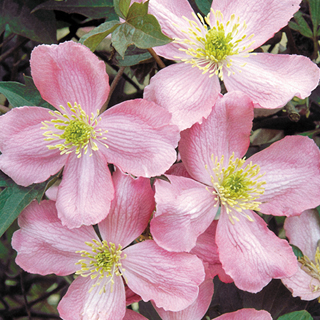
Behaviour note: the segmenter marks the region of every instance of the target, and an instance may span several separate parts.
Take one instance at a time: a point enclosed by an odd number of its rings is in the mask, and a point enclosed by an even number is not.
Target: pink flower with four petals
[[[167,111],[151,102],[141,99],[126,101],[115,106],[99,115],[99,110],[107,99],[109,92],[109,84],[104,62],[100,61],[88,48],[80,44],[71,41],[56,45],[40,45],[33,50],[31,57],[31,68],[33,79],[43,98],[58,110],[53,112],[41,107],[26,107],[16,108],[0,117],[0,149],[2,153],[0,157],[0,169],[8,175],[18,184],[24,186],[45,181],[64,167],[62,182],[58,189],[57,204],[58,215],[63,224],[71,228],[98,223],[108,214],[110,203],[114,196],[112,181],[108,163],[116,164],[122,171],[138,176],[150,177],[161,174],[170,167],[176,158],[175,148],[179,139],[178,127],[169,124],[171,116]]]
[[[168,59],[181,62],[164,68],[151,79],[150,85],[145,88],[144,97],[159,104],[171,112],[173,116],[172,121],[183,130],[208,117],[220,91],[219,79],[224,81],[225,86],[228,91],[241,91],[246,93],[253,101],[256,107],[272,109],[284,106],[294,96],[301,98],[307,97],[318,84],[320,73],[319,68],[309,59],[303,56],[262,53],[251,53],[254,49],[259,47],[287,24],[299,7],[300,0],[212,0],[211,10],[208,16],[203,18],[200,14],[196,15],[187,0],[150,0],[149,7],[149,13],[155,15],[161,25],[162,31],[175,40],[164,46],[155,48],[156,53]]]

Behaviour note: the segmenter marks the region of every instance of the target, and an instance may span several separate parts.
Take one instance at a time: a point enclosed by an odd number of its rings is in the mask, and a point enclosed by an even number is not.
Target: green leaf
[[[123,57],[128,46],[133,44],[139,48],[144,49],[164,45],[168,43],[172,40],[166,36],[161,32],[161,28],[156,18],[152,15],[148,14],[148,1],[144,3],[133,3],[129,10],[126,22],[122,24],[117,28],[114,31],[112,35],[112,44],[118,53]]]
[[[317,30],[320,23],[320,1],[318,0],[309,0],[310,13],[312,22],[313,24],[313,34],[315,35],[317,34]]]
[[[114,7],[115,11],[121,18],[126,19],[129,10],[130,2],[132,1],[128,0],[114,0]]]
[[[100,43],[105,37],[111,33],[120,25],[119,21],[114,20],[112,21],[108,21],[98,26],[82,37],[80,38],[79,42],[87,46],[91,51],[95,51],[95,50]]]
[[[114,10],[113,5],[113,0],[66,0],[60,1],[54,0],[50,0],[38,5],[34,10],[35,11],[42,9],[47,10],[58,10],[69,13],[76,13],[81,14],[87,17],[94,19],[106,18],[107,21],[115,19],[118,19],[118,17]]]
[[[195,0],[195,2],[201,12],[206,15],[210,12],[211,5],[212,1],[210,0]]]
[[[320,217],[320,206],[319,206],[315,209],[318,211]]]
[[[10,103],[13,107],[28,106],[39,106],[55,110],[50,104],[43,100],[39,92],[35,86],[31,77],[24,76],[25,85],[17,82],[0,82],[0,92],[8,99]]]
[[[288,25],[292,29],[299,32],[306,37],[311,38],[313,37],[313,34],[309,26],[303,17],[303,15],[301,11],[299,11],[294,14],[294,18],[296,22],[290,21]]]
[[[120,55],[117,53],[113,56],[112,60],[113,64],[114,64],[121,67],[124,66],[133,66],[138,64],[141,63],[147,62],[148,59],[152,58],[151,54],[145,49],[140,49],[135,46],[129,46],[126,51],[125,55],[123,60]]]
[[[8,177],[1,172],[0,179],[0,185],[5,185],[6,187],[0,194],[0,237],[4,233],[25,207],[29,205],[32,200],[36,198],[39,203],[43,196],[47,183],[48,182],[44,182],[39,184],[34,184],[27,187],[23,187],[16,184]]]
[[[301,250],[296,246],[292,244],[289,245],[291,246],[294,253],[297,258],[302,258],[304,256]]]
[[[297,311],[286,314],[278,318],[278,320],[313,320],[313,318],[307,311],[303,310],[301,311]]]
[[[0,35],[5,29],[6,24],[9,25],[12,32],[38,42],[51,44],[52,43],[56,43],[56,24],[54,12],[41,11],[32,13],[34,7],[42,2],[42,0],[0,0]]]

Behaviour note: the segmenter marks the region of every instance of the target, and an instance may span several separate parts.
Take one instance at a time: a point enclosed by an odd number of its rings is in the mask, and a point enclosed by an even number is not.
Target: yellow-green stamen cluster
[[[253,43],[248,41],[255,35],[246,36],[245,31],[247,26],[245,21],[240,22],[240,18],[232,14],[229,20],[225,22],[223,15],[220,10],[214,11],[211,7],[211,11],[204,19],[200,14],[196,15],[192,13],[196,21],[183,17],[189,24],[188,30],[180,30],[187,35],[186,39],[175,38],[175,42],[188,45],[188,49],[180,48],[179,50],[183,51],[192,57],[188,59],[187,58],[175,57],[186,63],[190,63],[193,67],[197,67],[205,73],[209,72],[210,76],[218,75],[223,81],[223,67],[229,68],[228,75],[232,74],[230,70],[233,61],[231,58],[234,55],[238,55],[242,53],[241,57],[248,57],[248,53],[253,51],[249,49]],[[214,23],[210,23],[210,14],[214,15]],[[201,30],[198,24],[199,19],[205,31]],[[236,67],[244,67],[245,63]],[[241,68],[237,71],[241,72]],[[177,24],[176,27],[180,28]],[[234,67],[232,73],[234,73]]]
[[[308,256],[299,257],[298,260],[301,264],[301,269],[305,271],[307,273],[313,278],[319,281],[320,281],[320,252],[319,247],[317,247],[314,261],[311,261]],[[312,292],[320,291],[320,287],[319,285],[315,285],[310,283],[310,288]],[[320,296],[318,299],[319,303],[320,301]]]
[[[63,114],[58,111],[49,111],[49,114],[54,117],[51,121],[46,121],[42,122],[43,127],[40,128],[46,131],[42,134],[45,136],[44,141],[59,141],[59,143],[54,145],[51,144],[47,146],[50,150],[55,149],[59,149],[61,154],[68,154],[72,152],[76,153],[78,158],[81,158],[82,152],[86,155],[89,149],[92,157],[92,151],[98,151],[98,144],[93,140],[97,140],[108,148],[108,145],[103,141],[107,139],[104,135],[109,131],[102,131],[102,129],[96,129],[97,124],[102,119],[99,117],[99,110],[97,110],[97,114],[95,116],[92,112],[90,118],[85,112],[78,103],[74,103],[74,107],[68,101],[68,113],[63,106],[59,106],[64,112]]]
[[[245,159],[234,158],[234,154],[232,154],[229,159],[227,166],[224,166],[224,156],[222,156],[220,160],[212,155],[211,159],[212,163],[211,172],[210,171],[211,180],[214,191],[207,189],[216,196],[216,201],[220,201],[220,204],[226,208],[230,220],[234,225],[234,220],[239,221],[238,217],[234,216],[234,210],[242,213],[243,210],[259,210],[259,206],[262,202],[256,201],[264,191],[265,181],[258,180],[264,175],[259,173],[261,168],[257,165],[253,165],[251,162],[244,167]],[[252,221],[252,219],[249,215],[244,214],[248,220]],[[209,170],[208,164],[205,169]]]
[[[123,276],[123,271],[126,271],[122,267],[121,260],[122,259],[126,258],[125,253],[122,257],[122,248],[119,244],[117,249],[115,244],[104,240],[102,243],[94,239],[93,238],[92,242],[84,242],[91,248],[91,252],[86,251],[84,250],[75,252],[77,253],[81,253],[81,257],[86,258],[79,260],[76,264],[81,265],[81,269],[76,272],[76,274],[86,277],[90,276],[92,280],[97,278],[97,280],[92,286],[89,292],[91,292],[95,286],[99,286],[104,278],[111,278],[107,283],[111,282],[111,289],[114,282],[113,278],[116,274],[116,276]],[[99,292],[100,294],[107,291],[105,289],[106,284],[105,282]]]

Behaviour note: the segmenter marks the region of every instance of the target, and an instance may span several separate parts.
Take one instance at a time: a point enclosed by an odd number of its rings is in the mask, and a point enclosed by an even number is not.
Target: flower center
[[[243,214],[248,220],[252,221],[252,218],[248,215],[241,212],[244,210],[254,210],[258,211],[260,203],[262,202],[256,201],[264,191],[263,185],[267,182],[258,180],[265,174],[260,174],[260,167],[257,165],[253,165],[251,162],[244,167],[245,159],[234,158],[234,152],[229,159],[228,165],[224,168],[224,157],[222,156],[220,160],[212,155],[211,159],[213,164],[212,171],[210,174],[212,184],[214,188],[214,191],[206,189],[216,196],[216,201],[220,200],[220,204],[224,206],[229,216],[230,221],[234,224],[233,218],[238,221],[240,220],[234,214],[234,210]],[[208,165],[206,165],[206,169],[208,170]]]
[[[225,32],[222,25],[222,27],[219,31],[215,26],[214,28],[209,30],[206,35],[205,46],[205,51],[207,56],[213,61],[218,62],[226,59],[227,57],[228,56],[233,54],[233,48],[234,46],[232,42],[232,35],[229,33],[226,37]]]
[[[209,72],[209,78],[217,74],[223,81],[223,72],[227,71],[228,76],[236,71],[242,72],[238,67],[244,67],[245,63],[234,67],[230,69],[233,63],[232,55],[241,55],[241,57],[249,57],[248,53],[252,51],[251,47],[254,41],[249,41],[254,35],[247,36],[245,32],[247,26],[245,21],[240,23],[240,18],[232,14],[229,20],[226,22],[220,10],[214,11],[211,7],[211,12],[204,18],[199,14],[192,13],[196,21],[183,17],[188,22],[189,27],[186,31],[176,24],[174,25],[187,35],[186,39],[175,38],[175,43],[181,43],[185,47],[178,50],[186,52],[191,58],[174,57],[186,63],[190,63],[203,71],[203,74]],[[209,22],[211,13],[214,17],[213,22]],[[199,19],[203,28],[199,28]],[[189,47],[185,50],[186,45]]]
[[[76,251],[76,253],[81,253],[81,257],[86,259],[80,259],[76,264],[81,264],[81,269],[75,273],[85,277],[90,276],[92,280],[97,278],[97,281],[94,283],[89,291],[90,293],[94,287],[99,286],[104,278],[111,278],[106,284],[105,281],[99,293],[106,292],[105,288],[107,283],[111,281],[111,285],[114,283],[113,276],[122,276],[125,269],[121,268],[122,264],[119,260],[127,258],[125,254],[121,257],[122,253],[122,248],[119,244],[117,249],[115,244],[104,240],[102,243],[94,239],[93,238],[92,242],[84,242],[91,248],[91,252],[86,251],[84,250],[80,251]]]
[[[313,278],[319,281],[320,281],[320,251],[318,246],[316,252],[314,262],[310,260],[308,256],[299,257],[298,260],[301,264],[301,269],[303,270]],[[320,286],[318,285],[314,285],[310,283],[310,288],[313,292],[320,291]],[[320,296],[318,299],[319,303],[320,301]]]
[[[69,102],[67,104],[70,112],[66,112],[66,109],[62,106],[59,107],[65,112],[62,114],[58,111],[49,111],[49,114],[55,117],[50,121],[46,121],[42,122],[43,127],[40,128],[46,130],[43,134],[45,136],[44,141],[59,141],[59,143],[54,145],[51,144],[47,146],[50,150],[55,149],[59,149],[61,154],[68,154],[72,152],[76,153],[78,158],[80,158],[83,151],[86,155],[89,149],[95,151],[99,150],[97,143],[93,140],[97,140],[108,148],[108,145],[103,141],[108,138],[104,136],[109,130],[102,131],[102,129],[96,129],[97,124],[101,119],[101,117],[98,118],[99,114],[99,110],[97,110],[97,114],[96,116],[92,113],[90,118],[84,111],[79,104],[75,103],[73,107]],[[90,156],[92,156],[92,152],[90,152]]]
[[[74,145],[76,146],[82,144],[87,144],[91,136],[91,132],[93,131],[93,127],[87,124],[83,121],[77,119],[69,122],[68,126],[65,128],[64,132],[60,137],[64,139],[67,144],[69,143]]]

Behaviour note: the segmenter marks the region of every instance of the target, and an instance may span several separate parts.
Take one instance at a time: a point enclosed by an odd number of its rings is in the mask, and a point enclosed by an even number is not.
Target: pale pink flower
[[[151,80],[150,85],[146,87],[144,97],[159,104],[169,110],[173,115],[173,123],[177,124],[181,130],[189,127],[196,122],[200,122],[209,115],[220,91],[219,79],[223,80],[227,91],[239,90],[249,95],[256,107],[260,107],[273,109],[284,106],[294,95],[303,98],[309,96],[311,92],[318,84],[320,73],[318,67],[306,57],[294,55],[277,55],[265,53],[250,53],[260,46],[287,24],[290,19],[299,8],[300,0],[213,0],[210,14],[205,18],[196,15],[187,0],[150,0],[149,12],[157,18],[162,28],[163,33],[176,40],[166,45],[154,48],[157,54],[168,59],[181,61],[180,63],[169,66],[157,73]]]
[[[240,289],[258,293],[272,278],[281,278],[291,276],[297,271],[297,261],[287,241],[279,238],[268,228],[264,220],[253,211],[259,211],[266,214],[291,216],[298,215],[305,209],[319,205],[320,183],[320,151],[312,139],[300,136],[288,136],[249,158],[248,160],[242,159],[249,146],[253,115],[253,106],[250,99],[240,92],[231,92],[218,99],[210,115],[200,124],[196,124],[181,133],[179,148],[182,161],[190,177],[183,176],[167,175],[170,181],[159,180],[155,182],[157,209],[151,223],[151,232],[155,241],[167,250],[189,252],[196,244],[197,238],[209,227],[221,206],[221,210],[215,238],[222,267]]]
[[[211,320],[272,320],[270,313],[264,310],[257,310],[250,308],[246,308],[248,309],[241,309],[234,312],[224,314],[220,316],[213,319]]]
[[[298,259],[300,268],[298,269],[297,273],[290,277],[281,279],[285,285],[292,293],[294,297],[298,296],[304,300],[312,300],[320,297],[320,250],[319,246],[320,234],[320,218],[317,210],[306,210],[299,216],[287,218],[284,225],[285,230],[290,243],[298,247],[303,252],[303,257]]]
[[[167,310],[178,311],[187,307],[197,298],[199,290],[198,286],[204,281],[204,270],[201,260],[195,256],[187,253],[178,253],[168,252],[161,248],[152,240],[148,240],[129,246],[146,228],[155,204],[152,190],[148,179],[142,178],[134,179],[118,170],[114,175],[115,197],[111,204],[110,212],[106,219],[99,223],[98,227],[103,241],[101,241],[91,226],[83,226],[77,229],[69,229],[63,226],[57,216],[54,201],[34,202],[23,211],[19,218],[20,229],[13,236],[12,245],[18,253],[16,263],[25,270],[32,273],[67,275],[75,272],[79,275],[70,286],[66,294],[58,305],[58,310],[62,318],[68,320],[90,319],[111,320],[122,320],[126,311],[126,301],[124,281],[133,292],[140,296],[144,301],[153,300],[156,305]]]
[[[110,203],[114,196],[114,192],[108,163],[114,164],[122,170],[137,176],[149,177],[163,173],[176,159],[175,148],[179,139],[178,128],[168,124],[171,118],[170,114],[162,108],[148,101],[140,99],[123,102],[109,109],[100,115],[99,110],[107,99],[109,91],[109,84],[104,62],[99,60],[88,48],[80,44],[71,41],[56,45],[40,45],[33,50],[31,57],[31,70],[34,81],[43,98],[58,110],[54,112],[38,107],[26,107],[16,108],[0,117],[0,149],[2,153],[0,157],[0,169],[8,175],[18,184],[24,186],[44,181],[59,171],[64,165],[63,178],[58,190],[57,201],[57,210],[62,223],[71,228],[98,223],[108,214]]]

